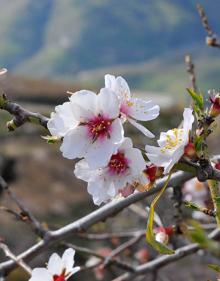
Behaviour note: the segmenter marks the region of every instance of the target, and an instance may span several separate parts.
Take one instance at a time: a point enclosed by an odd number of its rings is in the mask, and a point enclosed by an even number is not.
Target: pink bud
[[[210,98],[210,100],[212,104],[209,111],[209,115],[214,118],[218,116],[220,113],[220,95],[219,93],[217,94],[213,97]]]
[[[196,151],[195,146],[193,142],[189,142],[185,147],[184,151],[184,155],[185,155],[190,158],[192,158],[196,156]]]
[[[151,183],[155,181],[158,178],[162,176],[164,168],[163,170],[163,167],[159,167],[153,164],[150,165],[145,168],[144,172],[148,177]]]
[[[135,255],[135,257],[141,264],[146,263],[149,259],[149,251],[145,248],[143,248],[139,250],[138,251]]]
[[[156,241],[157,241],[163,244],[168,244],[169,240],[169,236],[164,232],[161,232],[157,233],[155,237]]]

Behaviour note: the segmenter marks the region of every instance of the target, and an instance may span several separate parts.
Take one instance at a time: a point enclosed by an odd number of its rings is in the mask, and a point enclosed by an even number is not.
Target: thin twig
[[[10,189],[7,189],[7,193],[11,199],[15,202],[21,211],[20,217],[22,221],[27,223],[30,224],[33,230],[38,236],[42,238],[47,235],[48,231],[42,225],[35,217],[32,213],[21,201]]]
[[[4,110],[8,112],[12,115],[14,116],[12,120],[7,123],[7,127],[9,131],[13,131],[27,122],[34,123],[42,126],[47,129],[47,123],[49,119],[41,114],[39,113],[30,112],[19,105],[7,99],[7,98],[4,94],[0,99],[0,109]]]
[[[106,240],[111,239],[116,237],[117,238],[127,238],[145,234],[146,230],[143,229],[143,230],[130,231],[126,232],[122,232],[106,233],[102,233],[98,234],[94,233],[84,233],[80,234],[79,232],[79,237],[81,238],[93,240]]]
[[[202,23],[204,28],[207,33],[206,42],[207,45],[214,47],[220,48],[220,43],[216,37],[216,36],[213,31],[209,24],[208,18],[202,5],[198,4],[197,5],[197,9],[199,13]]]
[[[32,272],[31,268],[26,264],[24,263],[22,259],[20,259],[13,254],[10,250],[6,244],[2,243],[0,243],[0,247],[7,257],[13,260],[17,265],[25,270],[28,274],[29,275],[31,276]]]
[[[196,92],[197,91],[196,78],[195,71],[195,67],[192,61],[192,59],[190,55],[189,54],[185,56],[185,62],[187,69],[187,71],[189,75],[192,89]]]

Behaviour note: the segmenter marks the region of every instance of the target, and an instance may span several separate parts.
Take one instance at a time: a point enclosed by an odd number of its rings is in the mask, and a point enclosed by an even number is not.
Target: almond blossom
[[[73,249],[69,248],[64,253],[62,257],[55,253],[51,255],[51,256],[48,263],[47,268],[35,268],[32,272],[32,277],[28,280],[31,281],[64,281],[68,280],[71,276],[80,270],[80,267],[73,267],[74,263],[74,258],[75,252]]]
[[[125,138],[123,142],[115,153],[111,156],[110,160],[105,167],[97,169],[91,169],[88,164],[85,160],[81,160],[76,164],[74,174],[75,172],[76,177],[88,182],[88,192],[92,195],[94,203],[99,206],[102,202],[106,202],[113,198],[118,194],[120,190],[126,186],[126,184],[133,184],[138,178],[144,169],[146,165],[145,161],[139,149],[133,148],[131,138]]]
[[[142,121],[149,121],[154,119],[158,117],[160,108],[155,104],[151,101],[145,101],[141,99],[131,97],[130,89],[125,79],[121,77],[116,77],[112,75],[107,74],[105,77],[105,87],[110,89],[116,93],[120,101],[120,112],[122,116],[125,120],[127,119],[130,123],[138,129],[149,138],[153,138],[154,136],[149,130],[139,123],[135,120]]]
[[[192,125],[194,121],[193,111],[189,108],[185,108],[183,115],[184,120],[183,121],[183,128],[176,128],[160,134],[160,139],[156,142],[158,142],[159,147],[152,146],[146,145],[147,156],[152,163],[160,167],[164,167],[164,172],[165,174],[169,173],[172,168],[180,159],[183,156],[185,148],[189,141],[189,133],[192,128]]]
[[[69,159],[80,158],[85,158],[91,168],[97,168],[107,164],[110,158],[124,138],[124,133],[121,120],[119,117],[119,101],[115,93],[114,93],[109,89],[103,88],[98,95],[90,91],[84,90],[75,93],[70,97],[70,101],[56,107],[55,112],[51,114],[50,120],[48,123],[48,128],[51,134],[63,137],[63,142],[60,149],[64,157]]]

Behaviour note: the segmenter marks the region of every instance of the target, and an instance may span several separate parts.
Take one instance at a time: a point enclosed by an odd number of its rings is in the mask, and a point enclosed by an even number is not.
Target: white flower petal
[[[63,269],[63,264],[61,259],[59,255],[55,253],[53,254],[52,254],[48,262],[48,266],[47,267],[49,272],[53,275],[60,275],[62,273]]]
[[[68,276],[68,278],[72,276],[74,274],[80,270],[80,267],[74,267],[70,272]]]
[[[97,182],[89,182],[87,187],[89,194],[91,194],[93,198],[94,204],[99,205],[102,203],[104,203],[108,202],[111,198],[112,197],[108,195],[106,191],[106,186],[108,183],[103,182],[105,181],[99,181]]]
[[[118,118],[114,120],[111,125],[111,129],[110,138],[113,143],[121,143],[123,141],[124,137],[124,131],[122,123],[120,119]]]
[[[141,172],[145,169],[146,165],[146,163],[144,159],[140,150],[136,148],[131,148],[126,151],[126,157],[129,161],[129,166],[132,171],[133,176],[141,174]]]
[[[111,197],[115,197],[116,195],[116,190],[114,185],[113,182],[111,182],[107,189],[107,194]]]
[[[64,136],[66,132],[70,129],[74,128],[78,123],[75,119],[73,113],[72,106],[70,102],[66,102],[63,104],[55,107],[55,112],[53,112],[52,111],[50,120],[48,122],[47,126],[51,134],[55,136]]]
[[[146,128],[142,125],[138,123],[134,120],[130,118],[128,118],[128,121],[135,127],[139,130],[146,136],[150,138],[154,138],[155,137],[154,134],[153,134]]]
[[[93,92],[85,90],[83,90],[75,93],[70,97],[70,101],[72,104],[73,111],[74,113],[75,119],[82,122],[89,119],[93,118],[96,113],[97,105],[97,95]]]
[[[184,111],[183,115],[184,119],[183,124],[183,128],[184,132],[188,132],[192,129],[192,125],[194,121],[193,110],[190,108],[185,108]]]
[[[157,166],[159,167],[161,166],[162,168],[165,164],[166,166],[166,163],[170,161],[170,158],[165,155],[163,155],[159,154],[161,155],[148,153],[146,154],[148,158],[150,161],[151,162]]]
[[[91,169],[86,161],[84,159],[76,163],[74,173],[76,177],[82,180],[87,181],[87,182],[92,181],[93,178],[96,171]]]
[[[70,248],[66,250],[65,251],[63,254],[62,258],[62,262],[67,273],[71,272],[74,264],[74,260],[75,250],[71,248]]]
[[[88,163],[90,168],[94,169],[106,166],[108,163],[110,159],[112,154],[117,150],[118,146],[118,145],[112,143],[110,139],[99,140],[99,139],[97,140],[89,146],[85,154],[85,158]]]
[[[137,120],[142,121],[149,121],[154,119],[159,115],[160,107],[152,102],[153,101],[145,101],[141,99],[133,98],[129,101],[129,116]]]
[[[119,115],[119,101],[115,93],[111,90],[107,88],[103,88],[100,92],[97,97],[97,112],[110,119],[112,119],[117,118]]]
[[[52,276],[46,268],[34,268],[32,272],[32,277],[28,280],[31,281],[53,281],[53,277]]]
[[[90,143],[89,144],[88,133],[88,129],[85,127],[87,126],[78,126],[77,128],[69,131],[64,137],[63,142],[60,148],[61,152],[62,152],[64,157],[68,159],[80,158],[84,156],[86,150]]]
[[[114,89],[115,81],[116,80],[115,76],[108,74],[106,75],[105,76],[105,87],[113,90]]]
[[[123,151],[129,149],[133,147],[132,139],[127,137],[125,138],[124,139],[120,146],[119,151]]]
[[[120,76],[119,75],[116,79],[114,89],[111,89],[117,93],[118,97],[122,99],[123,100],[129,100],[131,98],[130,89],[128,85],[128,84],[125,79]]]

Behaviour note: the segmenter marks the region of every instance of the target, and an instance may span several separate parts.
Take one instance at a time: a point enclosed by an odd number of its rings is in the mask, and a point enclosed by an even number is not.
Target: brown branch
[[[48,230],[43,227],[41,223],[40,223],[26,206],[24,206],[23,202],[19,199],[18,198],[10,189],[6,189],[8,190],[6,191],[10,198],[16,203],[19,208],[21,212],[19,215],[21,221],[26,223],[30,225],[33,230],[35,234],[42,238],[46,236],[48,232]]]
[[[117,201],[113,201],[109,203],[95,211],[82,218],[59,229],[55,231],[49,231],[44,239],[39,242],[28,249],[18,256],[19,259],[29,260],[47,248],[51,245],[63,239],[68,236],[85,231],[90,227],[98,222],[105,220],[110,217],[115,215],[130,205],[158,192],[162,189],[168,177],[158,180],[156,186],[150,190],[142,193],[136,193],[124,199]],[[194,176],[188,173],[178,172],[171,177],[170,184],[172,187],[181,185],[187,180],[191,179]],[[0,264],[0,275],[7,275],[12,269],[16,267],[16,262],[10,260]]]
[[[32,123],[34,123],[43,126],[46,130],[47,128],[47,123],[49,119],[39,113],[30,112],[19,105],[13,102],[9,101],[5,95],[3,95],[0,99],[0,109],[7,111],[9,113],[14,116],[12,120],[7,123],[7,127],[9,131],[13,131],[27,122]]]
[[[195,67],[192,61],[192,59],[190,55],[189,54],[185,56],[185,62],[187,69],[187,71],[189,75],[192,89],[196,92],[197,92],[196,78],[195,71]]]
[[[220,43],[216,37],[212,29],[209,24],[208,18],[202,5],[198,4],[197,5],[197,9],[199,13],[203,26],[206,32],[207,32],[206,43],[209,46],[220,48]]]
[[[134,280],[138,276],[145,275],[149,273],[154,272],[159,269],[169,264],[177,261],[187,256],[197,252],[200,248],[201,247],[197,244],[190,244],[188,245],[177,249],[173,255],[165,255],[161,256],[154,260],[144,264],[137,267],[134,273],[126,273],[120,276],[113,280],[114,281],[125,281]],[[220,229],[215,229],[208,237],[211,239],[217,239],[220,235]]]

